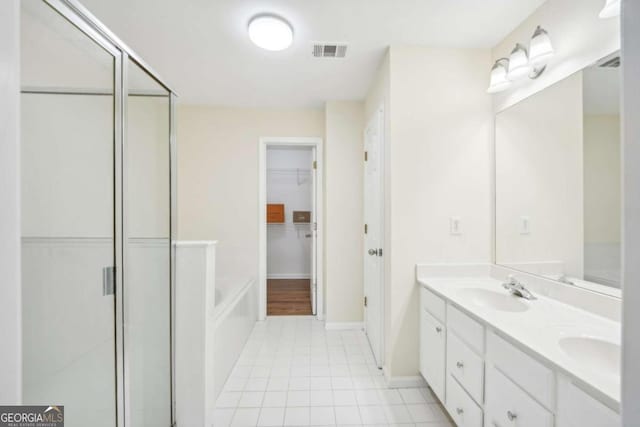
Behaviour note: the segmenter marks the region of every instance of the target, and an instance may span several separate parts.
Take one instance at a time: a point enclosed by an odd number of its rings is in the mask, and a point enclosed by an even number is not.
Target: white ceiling
[[[273,107],[321,106],[326,99],[363,99],[387,46],[394,44],[411,44],[458,47],[493,47],[545,0],[253,0],[81,0],[83,4],[146,60],[179,94],[181,102],[218,105]],[[293,48],[280,52],[266,52],[252,45],[247,36],[246,26],[252,16],[266,12],[280,14],[294,26],[295,36]],[[346,59],[318,59],[311,56],[311,44],[315,41],[349,43]]]

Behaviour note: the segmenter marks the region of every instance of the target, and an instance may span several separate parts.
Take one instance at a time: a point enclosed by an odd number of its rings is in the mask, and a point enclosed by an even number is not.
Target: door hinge
[[[115,266],[107,266],[109,267],[104,267],[102,272],[103,278],[103,296],[112,295],[115,293]]]
[[[364,307],[367,307],[368,299],[367,301],[367,296],[365,296],[364,299]]]
[[[314,170],[317,169],[317,161],[313,161],[313,168]]]
[[[364,160],[365,162],[368,161],[368,151],[365,151],[364,154]]]
[[[367,234],[368,232],[368,224],[364,224],[364,233]]]

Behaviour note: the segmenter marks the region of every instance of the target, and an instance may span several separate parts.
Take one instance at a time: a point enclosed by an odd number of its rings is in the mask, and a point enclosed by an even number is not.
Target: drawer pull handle
[[[513,421],[517,418],[517,414],[514,413],[510,411],[507,411],[507,416],[509,420],[509,421]]]
[[[456,407],[456,411],[458,415],[462,415],[464,412],[464,410],[463,409],[458,407],[457,409]]]
[[[437,333],[441,333],[442,329],[441,327],[437,326],[435,329]]]
[[[457,368],[462,369],[464,366],[463,362],[459,361],[456,364]]]

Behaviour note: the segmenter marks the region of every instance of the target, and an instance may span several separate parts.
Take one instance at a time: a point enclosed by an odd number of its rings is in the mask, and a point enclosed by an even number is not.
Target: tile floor
[[[312,317],[286,317],[269,317],[267,321],[257,323],[233,371],[216,403],[214,427],[239,426],[342,426],[365,425],[388,426],[392,425],[441,427],[454,426],[428,388],[387,389],[381,370],[377,369],[365,335],[360,331],[326,331],[323,323]]]

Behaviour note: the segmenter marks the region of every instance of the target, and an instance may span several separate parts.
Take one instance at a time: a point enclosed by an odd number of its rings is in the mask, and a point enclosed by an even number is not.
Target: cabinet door
[[[558,390],[557,427],[619,427],[621,423],[620,415],[592,397],[572,383],[568,378],[561,376],[558,379]]]
[[[485,426],[492,427],[553,427],[554,423],[553,415],[493,366],[488,364],[486,373],[485,408]]]
[[[445,400],[445,352],[446,336],[444,326],[426,311],[421,308],[420,343],[420,370],[423,376],[434,392],[443,403]]]

